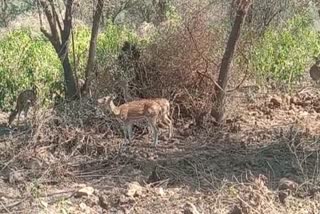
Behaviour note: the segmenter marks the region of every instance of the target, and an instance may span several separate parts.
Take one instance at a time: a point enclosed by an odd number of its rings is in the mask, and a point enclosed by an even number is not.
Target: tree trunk
[[[78,94],[76,88],[75,79],[73,74],[71,65],[69,59],[68,54],[67,54],[62,63],[64,72],[64,77],[66,89],[65,91],[66,95],[66,98],[76,98]]]
[[[217,84],[215,87],[216,94],[215,99],[215,104],[211,110],[211,114],[215,119],[217,123],[221,123],[224,118],[225,104],[225,91],[227,84],[230,67],[231,63],[233,59],[237,44],[240,37],[241,28],[245,19],[248,9],[251,3],[251,0],[237,0],[237,10],[235,20],[231,31],[229,37],[225,51],[222,60]]]
[[[43,10],[49,24],[50,32],[49,32],[41,25],[40,29],[43,34],[47,37],[53,46],[62,64],[64,71],[65,89],[65,95],[67,99],[74,99],[78,97],[78,92],[75,81],[68,55],[69,51],[68,45],[71,31],[72,27],[72,7],[74,0],[66,0],[66,6],[64,18],[62,19],[59,18],[54,2],[50,0],[40,0],[38,6],[43,8]],[[40,7],[39,9],[39,15],[40,23],[42,23],[40,11]]]
[[[104,0],[98,0],[95,12],[93,18],[93,24],[91,34],[90,45],[89,50],[89,54],[86,68],[85,77],[85,83],[83,87],[83,91],[86,92],[89,90],[91,81],[90,79],[90,75],[92,72],[94,67],[96,54],[97,41],[99,29],[100,21],[101,16],[102,16]]]

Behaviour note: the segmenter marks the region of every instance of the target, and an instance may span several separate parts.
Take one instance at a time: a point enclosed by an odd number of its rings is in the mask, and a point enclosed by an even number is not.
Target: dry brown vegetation
[[[310,87],[290,95],[276,95],[275,91],[267,94],[257,93],[251,95],[256,97],[254,102],[248,102],[244,92],[234,92],[235,100],[227,105],[230,110],[236,102],[238,111],[229,111],[227,123],[224,127],[218,128],[208,125],[206,129],[198,129],[187,121],[177,121],[175,125],[175,136],[170,142],[163,138],[155,150],[143,134],[135,138],[132,145],[120,147],[122,139],[118,124],[113,118],[106,115],[87,100],[57,107],[59,110],[39,111],[32,121],[33,127],[23,126],[14,131],[5,130],[4,124],[7,115],[3,116],[1,132],[1,212],[15,212],[32,213],[35,209],[40,213],[56,213],[65,210],[71,213],[98,213],[103,210],[107,213],[119,212],[124,213],[279,213],[316,213],[320,209],[318,188],[319,168],[318,158],[319,152],[318,138],[319,126],[317,122],[319,108],[318,103],[320,96],[316,89]],[[293,188],[279,187],[279,183],[282,178],[287,178],[294,182]]]
[[[213,104],[215,95],[214,88],[227,35],[223,22],[228,15],[226,8],[221,16],[213,17],[213,13],[222,12],[223,4],[207,9],[201,4],[189,1],[179,1],[177,9],[185,13],[180,23],[169,20],[155,27],[157,32],[154,41],[143,46],[127,47],[118,56],[110,56],[106,62],[97,62],[93,70],[92,97],[83,96],[78,100],[67,102],[58,102],[51,108],[32,109],[27,120],[23,118],[21,125],[11,129],[7,128],[8,113],[0,112],[0,213],[121,213],[248,214],[273,213],[290,214],[319,213],[320,205],[319,131],[320,95],[318,86],[311,86],[309,77],[303,79],[298,87],[292,89],[290,93],[271,88],[266,82],[264,86],[256,85],[254,76],[248,76],[249,32],[245,40],[240,41],[227,94],[225,124],[217,126],[208,115]],[[129,91],[133,99],[163,97],[169,99],[172,110],[170,114],[174,120],[174,135],[168,140],[166,130],[161,130],[158,144],[155,148],[151,146],[150,134],[143,123],[133,127],[134,138],[131,144],[124,146],[121,125],[112,114],[97,105],[97,98],[115,93],[120,97],[114,101],[117,106],[124,103],[124,96],[119,82],[128,81]],[[264,20],[256,19],[257,11],[252,11],[251,18],[259,32],[264,30],[274,17],[270,14],[263,15]],[[91,18],[86,16],[89,6],[78,15],[91,24]],[[264,4],[257,8],[263,12]],[[119,9],[117,4],[111,11]],[[140,7],[135,5],[132,10]]]

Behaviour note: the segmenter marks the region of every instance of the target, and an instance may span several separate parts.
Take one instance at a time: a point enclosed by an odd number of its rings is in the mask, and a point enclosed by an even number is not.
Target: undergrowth
[[[313,58],[319,55],[320,45],[319,33],[313,28],[311,18],[306,14],[299,14],[294,17],[287,23],[282,28],[276,29],[273,28],[266,31],[257,45],[253,48],[251,60],[251,68],[256,75],[258,81],[263,84],[267,81],[272,81],[284,84],[288,87],[290,87],[295,83],[300,80],[309,64]]]

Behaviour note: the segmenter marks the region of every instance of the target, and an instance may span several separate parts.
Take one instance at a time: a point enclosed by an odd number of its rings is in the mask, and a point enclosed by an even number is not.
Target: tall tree
[[[40,30],[49,40],[54,48],[62,64],[64,72],[65,89],[66,98],[70,99],[74,98],[78,96],[78,89],[77,91],[75,80],[69,58],[69,47],[70,37],[72,26],[72,7],[75,0],[66,0],[64,17],[60,19],[57,12],[55,4],[53,0],[40,0],[40,4],[43,10],[50,28],[50,32],[48,32],[42,25]]]
[[[66,98],[70,99],[75,98],[79,96],[79,90],[77,90],[77,86],[70,62],[69,57],[69,44],[71,35],[73,15],[72,12],[72,8],[74,4],[74,0],[65,0],[65,9],[64,18],[60,19],[58,15],[56,6],[53,0],[39,0],[42,8],[49,24],[50,32],[49,32],[41,25],[41,30],[43,34],[47,37],[53,46],[60,59],[63,66],[64,74]],[[90,43],[88,59],[85,74],[86,78],[84,86],[82,87],[82,91],[87,91],[89,87],[89,74],[93,69],[95,61],[97,41],[100,20],[103,10],[104,0],[98,0],[93,18],[93,22]],[[40,13],[40,22],[42,22]]]
[[[230,33],[224,54],[222,60],[219,73],[218,81],[215,87],[216,94],[215,99],[215,104],[211,111],[211,116],[215,117],[216,122],[220,123],[224,119],[225,105],[225,91],[227,84],[228,80],[228,76],[230,72],[230,66],[234,56],[239,38],[240,38],[241,29],[243,25],[246,15],[250,6],[252,2],[251,0],[235,0],[234,2],[236,5],[236,16]]]
[[[83,91],[87,92],[90,86],[90,82],[91,82],[90,78],[90,74],[91,74],[94,68],[96,53],[97,41],[99,29],[100,20],[102,15],[103,9],[104,0],[98,0],[95,12],[94,12],[92,29],[91,32],[91,37],[90,41],[89,54],[86,68],[85,75],[85,85],[84,83]]]

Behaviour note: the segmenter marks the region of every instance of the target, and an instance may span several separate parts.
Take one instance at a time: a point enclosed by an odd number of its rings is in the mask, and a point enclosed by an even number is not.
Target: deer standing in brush
[[[157,101],[154,99],[142,99],[129,102],[123,104],[119,106],[116,106],[113,101],[114,98],[111,96],[107,96],[102,98],[98,99],[98,104],[103,105],[111,111],[113,115],[119,119],[123,123],[124,133],[125,140],[131,143],[132,137],[132,124],[137,121],[146,120],[151,128],[153,133],[153,145],[156,146],[158,142],[158,132],[157,123],[159,122],[165,125],[169,128],[169,137],[173,136],[172,135],[172,122],[168,116],[170,106],[162,107],[160,103],[164,103],[165,98],[161,98]],[[166,105],[169,103],[167,101]]]
[[[312,65],[309,71],[310,76],[314,82],[315,80],[316,84],[320,79],[320,59],[316,58],[315,57],[315,62],[316,60],[315,64]]]
[[[8,126],[11,127],[11,123],[13,122],[17,115],[18,115],[17,127],[18,125],[19,127],[20,115],[23,110],[25,118],[27,118],[28,110],[29,112],[30,107],[33,107],[36,103],[37,97],[37,93],[35,88],[32,89],[30,91],[30,89],[22,91],[18,96],[17,100],[16,101],[16,106],[14,110],[10,113],[8,120]]]
[[[159,104],[161,108],[161,113],[158,118],[159,125],[160,125],[165,128],[169,128],[169,140],[172,136],[173,132],[173,125],[172,120],[170,117],[170,103],[167,99],[163,98],[151,98],[147,100],[153,101]],[[129,85],[128,81],[124,80],[120,80],[118,83],[119,85],[122,89],[125,102],[135,101],[140,100],[137,98],[132,98],[132,97],[129,92]]]

